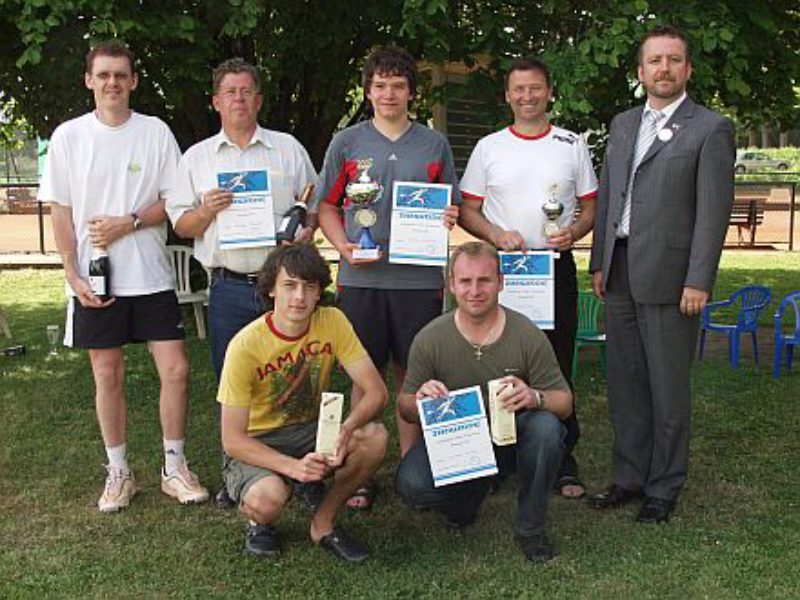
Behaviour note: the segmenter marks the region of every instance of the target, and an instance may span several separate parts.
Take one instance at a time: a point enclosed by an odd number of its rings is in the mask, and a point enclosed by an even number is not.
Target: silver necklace
[[[500,309],[495,317],[495,321],[486,336],[478,343],[473,342],[462,333],[468,343],[472,346],[476,360],[480,362],[484,353],[483,348],[491,342],[497,327],[502,322],[502,313]],[[456,323],[459,329],[461,329],[460,319],[458,317],[459,312],[456,312],[455,317]]]

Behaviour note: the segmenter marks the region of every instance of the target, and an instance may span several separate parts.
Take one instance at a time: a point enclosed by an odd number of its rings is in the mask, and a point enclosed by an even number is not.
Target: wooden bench
[[[753,246],[755,242],[757,227],[763,223],[765,206],[768,199],[767,197],[745,197],[736,197],[733,202],[729,225],[737,227],[739,245],[745,245],[744,230],[749,230],[749,245]]]

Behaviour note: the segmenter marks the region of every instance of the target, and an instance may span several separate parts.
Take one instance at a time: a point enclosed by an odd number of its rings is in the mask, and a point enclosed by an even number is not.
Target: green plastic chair
[[[598,318],[602,303],[591,291],[579,291],[577,307],[578,321],[573,360],[572,373],[572,380],[576,379],[578,371],[578,353],[580,348],[584,346],[593,346],[600,348],[601,364],[605,371],[605,360],[606,334],[598,329]]]

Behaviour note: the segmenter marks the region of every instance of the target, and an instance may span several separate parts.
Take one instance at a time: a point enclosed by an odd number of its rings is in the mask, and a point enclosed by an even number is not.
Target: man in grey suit
[[[713,286],[733,200],[735,144],[731,121],[694,103],[684,91],[692,70],[687,39],[681,31],[665,25],[646,33],[639,50],[638,78],[647,92],[647,105],[626,111],[613,119],[600,182],[590,268],[595,295],[606,300],[608,348],[608,397],[615,438],[612,456],[612,484],[606,491],[590,498],[590,505],[599,509],[615,508],[637,498],[645,497],[636,520],[647,523],[667,522],[686,480],[691,410],[690,371],[700,316]]]

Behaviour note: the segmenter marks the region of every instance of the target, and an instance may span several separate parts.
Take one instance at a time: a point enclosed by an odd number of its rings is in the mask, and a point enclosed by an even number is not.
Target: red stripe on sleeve
[[[346,184],[356,178],[357,170],[357,163],[353,160],[345,160],[343,163],[336,180],[330,191],[323,201],[334,206],[346,205],[345,190]]]
[[[598,194],[597,190],[596,190],[582,196],[578,196],[577,198],[579,201],[586,200],[595,200]]]
[[[482,202],[484,201],[484,197],[467,192],[462,190],[461,193],[462,198],[466,200],[472,200]]]

